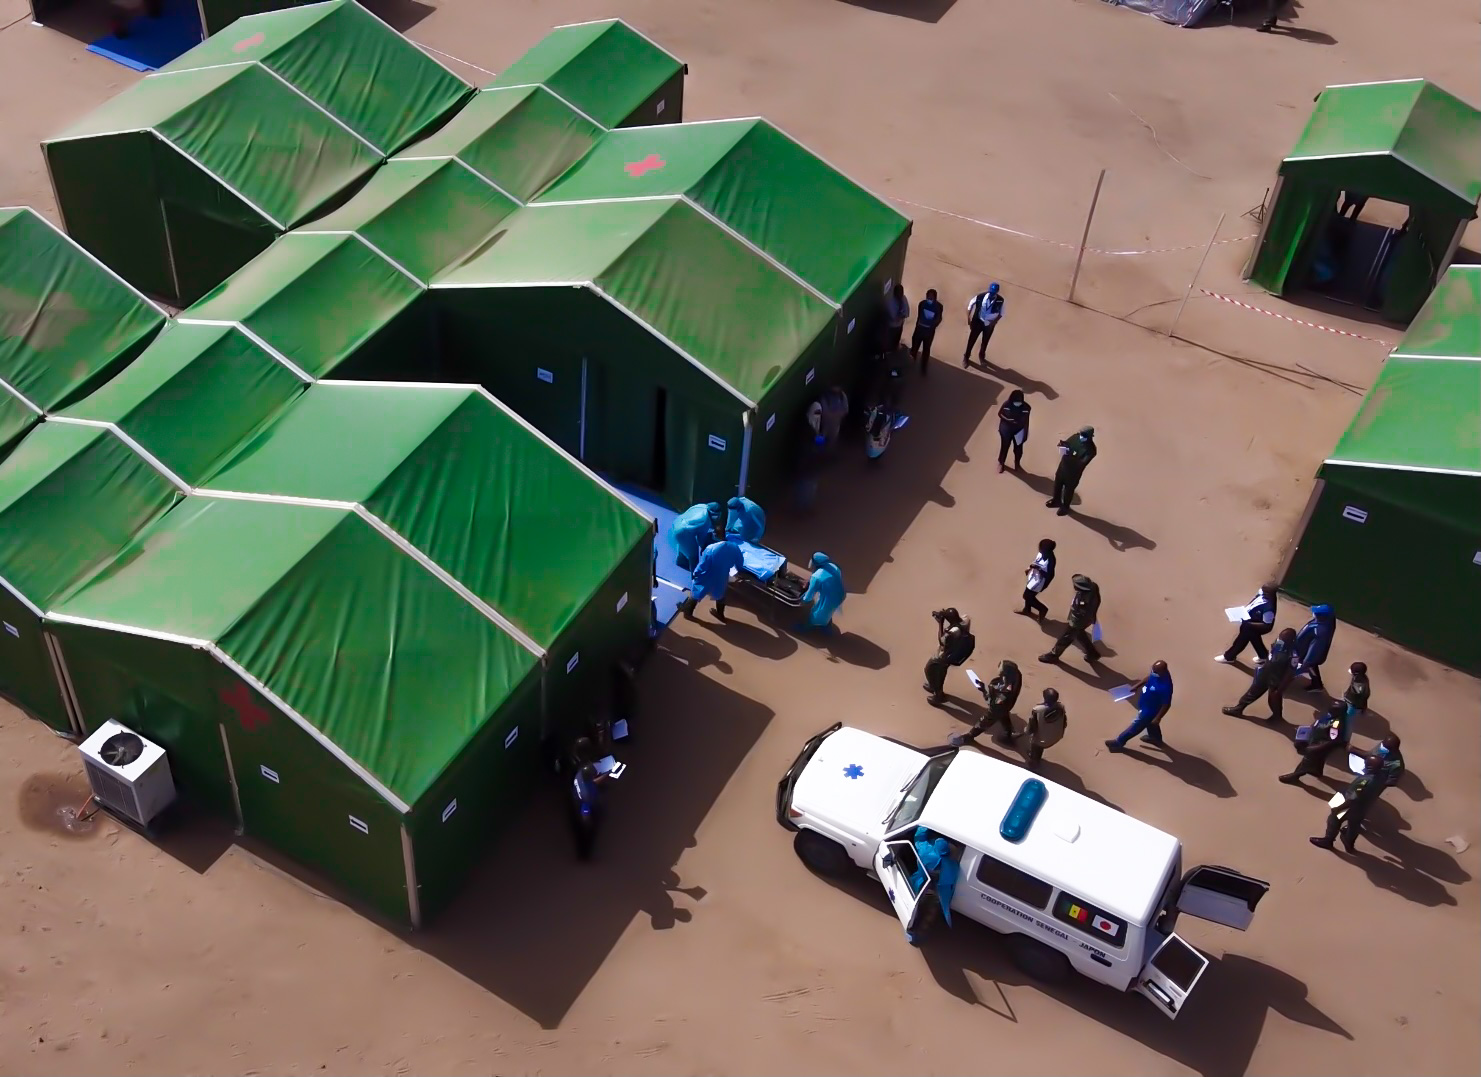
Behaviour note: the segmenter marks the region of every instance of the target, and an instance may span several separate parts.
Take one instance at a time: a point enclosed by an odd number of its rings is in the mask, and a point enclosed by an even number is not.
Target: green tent
[[[605,128],[679,122],[682,116],[683,80],[688,66],[620,19],[611,19],[559,26],[502,72],[491,87],[544,86]]]
[[[237,327],[222,325],[172,323],[131,365],[91,396],[62,412],[61,417],[106,424],[159,470],[183,487],[194,487],[304,391],[308,380]]]
[[[287,231],[342,200],[389,155],[449,114],[472,90],[415,47],[348,0],[335,0],[251,17],[207,40],[163,71],[147,76],[42,147],[68,233],[133,285],[182,305],[195,301]]]
[[[763,488],[778,478],[795,441],[805,404],[824,382],[844,376],[836,307],[770,257],[684,198],[677,197],[546,206],[535,203],[507,219],[495,243],[432,282],[444,354],[459,379],[477,381],[592,468],[663,493],[673,504],[730,495],[748,485]]]
[[[432,334],[429,310],[417,301],[425,291],[419,280],[356,234],[296,232],[285,235],[178,317],[181,324],[241,326],[255,341],[313,379],[337,371],[343,376],[365,376],[387,371],[407,372],[419,353],[429,348]]]
[[[1364,296],[1378,294],[1382,316],[1403,323],[1414,317],[1439,276],[1450,263],[1468,221],[1474,218],[1481,195],[1481,112],[1424,79],[1331,86],[1319,94],[1312,115],[1294,149],[1280,165],[1276,186],[1245,276],[1277,296],[1305,285],[1319,259],[1328,264],[1360,256],[1349,238],[1349,253],[1341,256],[1347,226],[1338,219],[1338,199],[1344,192],[1401,204],[1411,209],[1407,229],[1387,236],[1375,254],[1362,247],[1362,257],[1372,260],[1372,269],[1358,266]]]
[[[416,925],[424,909],[441,905],[493,823],[509,813],[541,767],[538,730],[538,658],[443,583],[421,558],[348,508],[196,496],[188,499],[150,527],[107,569],[67,595],[46,618],[66,656],[85,730],[111,717],[164,745],[181,795],[236,817],[241,830],[308,864],[384,915]]]
[[[180,500],[180,491],[105,427],[55,419],[37,425],[0,465],[0,691],[27,712],[60,732],[74,730],[69,680],[50,633],[42,625],[42,614],[71,587],[96,575],[122,551],[131,539]]]
[[[97,387],[132,360],[165,323],[164,313],[34,211],[24,208],[0,208],[0,456],[48,412],[66,406]]]
[[[1475,611],[1481,607],[1481,266],[1451,266],[1384,367],[1329,459],[1324,462],[1284,576],[1283,588],[1307,603],[1327,602],[1344,618],[1470,672],[1481,673],[1481,634],[1475,630]]]

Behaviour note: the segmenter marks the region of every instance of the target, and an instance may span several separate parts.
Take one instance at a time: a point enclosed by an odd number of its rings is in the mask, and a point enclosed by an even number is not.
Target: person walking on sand
[[[1273,583],[1264,583],[1246,608],[1244,618],[1240,623],[1235,639],[1224,652],[1214,657],[1215,661],[1226,664],[1235,662],[1246,646],[1251,645],[1256,655],[1256,666],[1266,661],[1269,654],[1262,638],[1273,629],[1277,607],[1277,586]]]
[[[1163,748],[1164,742],[1160,722],[1170,708],[1173,697],[1173,683],[1166,661],[1159,660],[1153,663],[1147,677],[1131,686],[1137,693],[1137,716],[1128,728],[1115,738],[1105,741],[1106,748],[1113,753],[1123,752],[1128,741],[1138,733],[1142,734],[1142,741],[1154,747]]]
[[[913,331],[910,352],[913,361],[919,352],[920,360],[920,373],[924,376],[928,373],[931,350],[937,328],[941,325],[944,315],[944,305],[939,301],[936,289],[929,289],[926,293],[926,297],[918,304],[915,327]]]
[[[1222,708],[1222,714],[1243,718],[1245,709],[1262,694],[1266,694],[1271,713],[1267,721],[1275,723],[1283,722],[1283,704],[1284,692],[1291,679],[1294,657],[1293,647],[1296,636],[1295,629],[1287,628],[1282,630],[1269,652],[1267,660],[1256,668],[1249,687],[1234,705]]]
[[[992,282],[986,291],[973,297],[967,306],[969,337],[962,361],[963,367],[969,367],[972,348],[980,341],[978,356],[979,363],[986,364],[985,353],[996,326],[1003,316],[1004,300],[998,282]]]
[[[1304,744],[1298,739],[1297,747],[1302,757],[1294,771],[1279,776],[1278,780],[1285,784],[1300,784],[1303,776],[1323,777],[1328,758],[1343,750],[1350,738],[1347,705],[1344,701],[1338,700],[1329,705],[1325,711],[1315,712],[1315,720],[1307,731],[1307,738]]]
[[[1063,652],[1073,643],[1077,644],[1084,652],[1088,661],[1095,663],[1100,661],[1100,654],[1094,645],[1090,632],[1097,620],[1101,597],[1098,585],[1087,576],[1077,574],[1071,577],[1074,591],[1065,629],[1049,651],[1039,656],[1038,661],[1048,664],[1058,663]]]
[[[1309,838],[1311,845],[1331,850],[1340,836],[1345,852],[1355,854],[1355,845],[1368,812],[1378,800],[1387,785],[1382,776],[1383,758],[1376,752],[1365,757],[1363,773],[1357,777],[1338,795],[1342,799],[1329,810],[1324,835]]]
[[[1046,507],[1056,508],[1061,516],[1069,514],[1076,490],[1085,470],[1098,453],[1098,448],[1094,440],[1095,431],[1092,426],[1084,426],[1073,435],[1058,442],[1061,457],[1055,473],[1051,498],[1045,502]]]
[[[1056,544],[1052,539],[1045,538],[1039,541],[1037,554],[1026,570],[1025,588],[1022,596],[1024,604],[1021,613],[1030,616],[1035,616],[1042,622],[1047,615],[1049,609],[1038,597],[1051,583],[1055,575],[1057,559],[1055,554]]]
[[[1056,688],[1044,688],[1042,694],[1043,702],[1031,709],[1025,732],[1018,738],[1026,742],[1028,770],[1038,771],[1045,749],[1059,743],[1067,729],[1067,715]]]
[[[1026,402],[1024,390],[1014,389],[998,412],[999,424],[1000,448],[998,456],[997,470],[1000,475],[1006,468],[1006,458],[1011,446],[1014,457],[1013,469],[1020,472],[1024,446],[1028,437],[1031,406]]]
[[[1305,673],[1309,679],[1305,688],[1309,691],[1324,692],[1325,688],[1320,669],[1329,654],[1336,627],[1335,615],[1330,605],[1320,604],[1311,607],[1312,619],[1299,631],[1294,648],[1297,656],[1297,673]]]

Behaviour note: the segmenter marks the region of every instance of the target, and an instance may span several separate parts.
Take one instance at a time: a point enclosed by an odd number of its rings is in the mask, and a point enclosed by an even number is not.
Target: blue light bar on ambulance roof
[[[1047,799],[1047,787],[1041,780],[1031,778],[1025,780],[1010,805],[1000,825],[1000,836],[1008,842],[1019,843],[1027,836],[1040,810]]]

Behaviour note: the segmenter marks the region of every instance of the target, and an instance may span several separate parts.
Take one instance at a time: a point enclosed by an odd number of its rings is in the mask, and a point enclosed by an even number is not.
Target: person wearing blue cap
[[[986,364],[985,353],[994,330],[1003,315],[1004,301],[998,282],[992,282],[986,291],[975,296],[970,300],[967,308],[969,328],[969,336],[962,363],[964,367],[969,366],[972,347],[980,341],[978,362]]]
[[[1293,649],[1296,656],[1296,674],[1305,673],[1309,679],[1306,688],[1311,691],[1326,691],[1319,669],[1328,656],[1335,632],[1336,620],[1331,605],[1319,604],[1311,607],[1312,618],[1298,633]]]
[[[722,540],[705,547],[693,572],[693,584],[689,596],[680,607],[685,618],[693,620],[696,607],[706,597],[713,598],[715,615],[721,622],[725,620],[725,598],[732,572],[737,572],[744,566],[739,536],[728,532]]]
[[[729,512],[725,531],[737,533],[743,543],[758,543],[765,532],[766,518],[764,511],[756,502],[742,496],[730,498],[727,507]]]
[[[846,592],[840,569],[825,553],[816,552],[810,562],[812,574],[801,601],[804,607],[810,607],[807,619],[801,628],[830,630],[832,614],[844,603]]]
[[[726,518],[725,509],[717,501],[706,504],[696,504],[675,517],[669,531],[669,541],[676,554],[676,562],[679,568],[693,572],[705,547],[723,537]]]

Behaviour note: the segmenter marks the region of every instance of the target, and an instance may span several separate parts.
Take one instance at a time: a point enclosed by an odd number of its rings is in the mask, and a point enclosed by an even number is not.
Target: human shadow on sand
[[[1050,401],[1059,399],[1059,393],[1047,383],[1030,377],[1011,368],[997,366],[990,360],[981,363],[973,359],[968,361],[969,367],[997,377],[1030,395],[1039,395]]]
[[[777,512],[768,504],[767,544],[787,555],[792,564],[805,566],[813,553],[822,550],[838,564],[850,593],[865,592],[926,503],[952,508],[956,501],[941,485],[953,465],[970,460],[965,447],[1001,396],[1002,384],[971,373],[952,363],[933,360],[928,378],[910,372],[902,408],[913,420],[895,434],[887,454],[877,461],[867,461],[856,430],[842,440],[836,457],[822,471],[815,507],[803,515],[779,505]]]
[[[917,3],[910,0],[842,0],[849,5],[883,14],[901,17],[933,24],[939,22],[955,4],[957,0],[921,0]]]
[[[689,626],[707,631],[722,641],[765,659],[782,660],[796,652],[798,646],[796,640],[768,625],[738,618],[734,607],[728,608],[726,620],[721,621],[713,617],[713,608],[700,607]]]
[[[1248,1071],[1268,1015],[1272,1011],[1285,1019],[1351,1041],[1353,1035],[1310,1001],[1308,985],[1280,969],[1238,954],[1207,955],[1210,964],[1176,1021],[1169,1021],[1141,996],[1113,989],[1076,974],[1060,985],[1047,985],[1026,976],[1010,960],[997,932],[959,915],[950,928],[938,920],[921,946],[921,958],[940,988],[967,1003],[980,1006],[1008,1022],[1018,1023],[1013,999],[1019,991],[1033,991],[1053,997],[1069,1010],[1106,1026],[1205,1077],[1242,1077]],[[894,917],[879,883],[857,872],[847,877],[827,880],[836,888],[878,909],[881,917]],[[1197,928],[1190,929],[1190,944],[1199,945]],[[980,991],[968,974],[984,982]],[[894,933],[900,947],[908,945]]]
[[[772,719],[772,712],[660,652],[645,665],[638,684],[643,703],[632,741],[620,745],[619,756],[630,769],[609,787],[606,818],[591,862],[577,861],[561,795],[554,783],[522,813],[478,867],[451,906],[409,941],[549,1029],[557,1026],[636,918],[654,930],[678,929],[704,911],[707,894],[701,880],[687,877],[677,864],[718,797]]]
[[[1142,743],[1139,736],[1127,743],[1125,750],[1116,754],[1142,762],[1163,770],[1187,784],[1222,799],[1233,798],[1237,793],[1228,778],[1217,765],[1207,759],[1181,751],[1169,742],[1159,748]]]
[[[1069,517],[1107,540],[1114,550],[1121,552],[1133,549],[1155,550],[1158,546],[1155,541],[1132,528],[1111,522],[1087,513],[1075,506],[1082,504],[1082,500],[1077,493],[1072,499],[1072,510]],[[1015,475],[1036,492],[1047,499],[1053,492],[1054,481],[1052,475],[1040,475],[1025,471],[1009,472]],[[1055,511],[1045,507],[1045,514]]]

